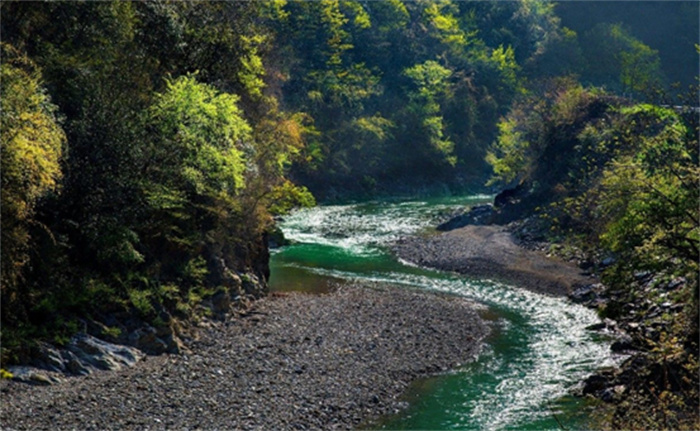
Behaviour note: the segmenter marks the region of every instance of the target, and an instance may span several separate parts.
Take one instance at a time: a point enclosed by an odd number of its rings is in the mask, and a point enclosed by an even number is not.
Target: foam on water
[[[446,418],[438,425],[445,429],[473,428],[490,430],[524,428],[552,414],[549,403],[567,394],[570,388],[598,367],[613,364],[617,361],[610,353],[609,346],[597,340],[584,328],[600,320],[593,311],[560,298],[545,296],[516,287],[485,280],[474,280],[451,274],[419,268],[394,260],[378,269],[375,265],[346,267],[342,265],[320,266],[297,262],[286,262],[287,266],[303,267],[311,273],[340,279],[391,284],[458,294],[487,305],[500,316],[495,329],[501,334],[484,351],[477,362],[459,373],[459,383],[444,404]],[[447,203],[418,201],[414,202],[382,203],[320,207],[296,212],[281,224],[286,237],[300,244],[291,247],[322,246],[329,251],[335,250],[360,259],[387,258],[384,246],[402,236],[414,234],[435,224],[437,215],[456,208],[456,201]],[[471,202],[478,202],[488,197],[472,197]]]
[[[392,203],[370,202],[361,204],[321,206],[297,211],[287,217],[281,226],[287,239],[295,242],[325,245],[343,248],[359,254],[375,254],[379,252],[377,246],[385,245],[403,236],[410,235],[434,225],[439,216],[463,208],[466,204],[483,202],[492,199],[490,195],[475,195],[464,198],[449,198],[436,202],[422,200]]]

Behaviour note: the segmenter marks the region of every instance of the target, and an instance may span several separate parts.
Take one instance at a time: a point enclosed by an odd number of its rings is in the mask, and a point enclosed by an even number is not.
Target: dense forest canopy
[[[263,93],[265,71],[261,55],[271,34],[260,23],[264,8],[259,3],[119,2],[2,2],[3,245],[2,290],[3,345],[11,352],[28,332],[68,334],[76,329],[76,315],[104,321],[104,314],[135,309],[149,322],[165,313],[179,312],[185,319],[197,299],[217,288],[231,271],[250,272],[265,279],[267,250],[262,239],[272,222],[270,211],[283,211],[294,205],[314,203],[308,192],[285,179],[285,169],[301,153],[308,127],[304,114],[279,111],[277,99]]]
[[[552,204],[549,216],[566,221],[555,226],[585,236],[592,247],[605,247],[626,258],[626,263],[687,275],[697,270],[698,237],[697,202],[697,113],[653,105],[694,105],[698,98],[678,98],[697,79],[698,2],[658,2],[432,1],[279,0],[267,2],[148,1],[144,2],[1,2],[2,82],[2,340],[6,359],[19,359],[27,337],[64,341],[85,319],[104,323],[120,313],[134,314],[156,326],[173,326],[174,319],[188,319],[200,301],[236,281],[268,278],[266,238],[273,227],[273,217],[298,206],[324,201],[432,190],[481,190],[527,183],[541,206]],[[604,203],[590,215],[591,201]],[[119,336],[107,326],[103,335]]]
[[[679,83],[684,88],[695,83],[698,72],[698,58],[690,54],[698,42],[698,17],[700,13],[700,5],[696,2],[647,1],[631,3],[620,1],[600,1],[582,2],[564,1],[557,4],[556,11],[563,25],[577,32],[580,36],[588,37],[600,23],[617,24],[653,50],[658,51],[659,65],[666,84]]]
[[[667,95],[675,82],[685,89],[695,81],[697,62],[693,35],[697,33],[697,4],[689,2],[634,4],[615,2],[588,12],[590,4],[569,2],[560,5],[535,1],[509,2],[417,2],[341,2],[297,3],[277,3],[277,18],[269,24],[277,40],[276,54],[268,69],[281,80],[274,85],[285,108],[309,114],[318,135],[308,143],[305,162],[293,165],[292,175],[323,199],[420,189],[425,184],[442,184],[453,189],[476,188],[489,176],[490,166],[483,161],[488,148],[498,133],[496,122],[509,110],[513,99],[536,89],[544,80],[559,76],[574,76],[584,84],[602,87],[614,93],[644,101],[660,90]],[[659,15],[660,26],[652,21]]]

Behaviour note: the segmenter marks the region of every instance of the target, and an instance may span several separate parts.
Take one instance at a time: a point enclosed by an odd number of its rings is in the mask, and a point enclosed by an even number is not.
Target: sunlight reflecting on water
[[[473,196],[468,198],[428,201],[369,203],[320,207],[298,211],[287,217],[281,225],[286,237],[296,243],[275,255],[281,268],[307,271],[310,275],[344,280],[387,284],[458,294],[488,306],[498,317],[494,323],[497,336],[491,338],[488,346],[475,363],[447,378],[401,415],[385,423],[386,427],[460,429],[526,429],[534,424],[546,426],[552,414],[552,402],[566,395],[572,387],[597,368],[616,363],[607,344],[599,341],[585,328],[599,320],[594,311],[571,303],[564,298],[546,296],[492,281],[471,279],[453,274],[419,268],[399,261],[389,255],[385,247],[403,236],[419,233],[435,225],[439,219],[469,203],[482,203],[489,196]]]

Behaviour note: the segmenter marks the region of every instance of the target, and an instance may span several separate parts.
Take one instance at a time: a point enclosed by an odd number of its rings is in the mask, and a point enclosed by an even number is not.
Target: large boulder
[[[516,187],[502,190],[500,193],[495,196],[494,201],[494,206],[498,208],[519,203],[522,199],[528,195],[530,191],[530,185],[525,182],[520,182]]]
[[[36,385],[44,385],[62,382],[61,375],[87,375],[99,371],[117,370],[134,365],[145,356],[143,352],[133,347],[109,343],[84,333],[79,333],[72,338],[65,347],[58,348],[47,343],[40,343],[33,349],[32,358],[29,365],[8,367],[8,371],[13,375],[14,380]]]
[[[436,229],[440,231],[449,231],[470,225],[487,225],[492,223],[492,219],[494,212],[494,207],[490,204],[475,206],[465,213],[456,216],[444,223],[440,224]]]
[[[90,368],[102,370],[118,370],[124,367],[130,367],[143,358],[144,354],[136,348],[109,343],[89,335],[85,334],[77,334],[71,340],[65,349],[73,353],[79,360]]]

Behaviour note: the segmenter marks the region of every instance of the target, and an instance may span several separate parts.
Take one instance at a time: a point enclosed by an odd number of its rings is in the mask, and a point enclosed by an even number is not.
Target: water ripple
[[[304,262],[286,263],[319,275],[347,280],[384,283],[457,294],[486,305],[501,317],[493,324],[498,334],[476,362],[458,374],[458,381],[448,394],[443,394],[444,410],[437,426],[447,429],[465,428],[491,430],[526,428],[552,415],[550,403],[566,394],[573,386],[596,368],[614,364],[617,360],[611,355],[608,345],[597,340],[584,328],[600,320],[593,311],[571,303],[564,298],[545,296],[516,287],[486,280],[475,280],[456,275],[423,269],[387,258],[384,246],[402,236],[418,233],[432,226],[440,216],[459,208],[459,202],[479,202],[489,197],[477,196],[444,202],[429,202],[425,201],[326,206],[295,212],[281,224],[285,236],[298,244],[291,247],[322,246],[327,252],[342,251],[348,257],[371,260],[381,257],[391,262],[378,269],[376,265],[355,265],[351,267],[344,265],[314,266]],[[421,412],[414,409],[405,415],[421,416]],[[391,422],[411,426],[406,421]]]

